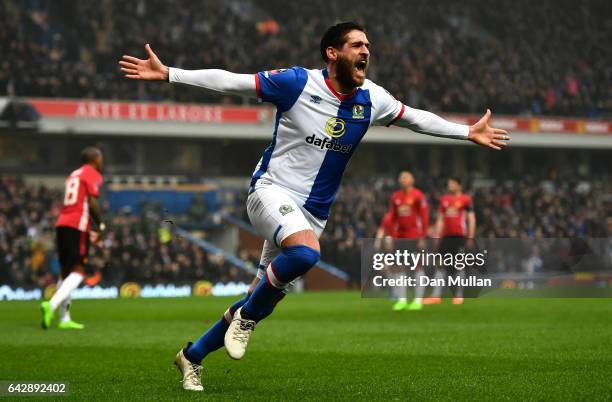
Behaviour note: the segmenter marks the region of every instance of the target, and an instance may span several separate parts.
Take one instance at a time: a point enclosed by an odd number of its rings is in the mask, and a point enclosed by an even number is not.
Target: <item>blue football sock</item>
[[[194,343],[185,352],[186,358],[193,363],[200,364],[203,359],[210,353],[224,346],[224,335],[230,325],[225,316],[217,322]],[[230,317],[239,308],[245,304],[249,298],[249,295],[246,296],[233,304],[228,310]]]
[[[249,299],[241,309],[245,316],[257,322],[269,315],[277,302],[284,296],[283,292],[284,286],[300,276],[304,275],[308,270],[318,262],[320,255],[317,251],[307,246],[298,245],[285,248],[272,262],[266,276],[262,278]]]
[[[252,296],[257,295],[257,300],[253,303],[246,303],[242,309],[242,315],[257,322],[270,315],[276,303],[284,294],[282,289],[277,288],[270,284],[267,277],[263,277],[258,284],[254,291]]]

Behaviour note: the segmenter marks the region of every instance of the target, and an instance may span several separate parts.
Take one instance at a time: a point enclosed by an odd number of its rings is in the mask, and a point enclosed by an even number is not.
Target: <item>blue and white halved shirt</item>
[[[309,70],[298,66],[285,70],[275,70],[257,73],[255,77],[258,97],[261,101],[273,103],[277,109],[272,142],[265,151],[256,168],[251,181],[252,189],[261,177],[286,189],[302,201],[305,209],[319,219],[327,219],[331,205],[338,191],[342,176],[348,162],[363,137],[371,125],[389,125],[401,117],[404,112],[404,105],[381,87],[366,79],[363,85],[348,95],[338,94],[330,84],[326,70]]]

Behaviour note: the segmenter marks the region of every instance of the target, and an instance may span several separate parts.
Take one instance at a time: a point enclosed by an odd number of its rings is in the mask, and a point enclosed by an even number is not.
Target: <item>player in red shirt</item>
[[[383,238],[387,237],[396,238],[396,233],[394,224],[390,210],[384,214],[379,227],[376,234],[376,240],[378,240],[377,245],[379,245],[379,240],[383,239]]]
[[[425,196],[419,189],[414,186],[414,177],[410,171],[401,171],[398,178],[401,189],[393,193],[390,199],[390,205],[389,209],[390,219],[390,226],[393,227],[394,238],[413,240],[414,244],[409,247],[415,251],[419,251],[425,248],[426,244],[427,230],[429,226],[429,210],[427,200]],[[422,307],[424,288],[417,285],[415,289],[415,297],[413,302],[409,306],[407,302],[407,289],[401,289],[402,293],[393,307],[394,311],[400,311],[408,307],[409,310],[420,310]],[[422,266],[416,269],[417,277],[423,274]]]
[[[440,199],[436,224],[437,233],[440,238],[438,251],[443,254],[448,253],[455,254],[466,248],[472,248],[476,227],[476,220],[473,208],[473,204],[471,196],[463,193],[460,179],[456,178],[450,178],[447,183],[448,189],[448,193],[442,196]],[[432,297],[425,299],[425,304],[440,304],[442,288],[436,285],[432,293]],[[457,286],[454,290],[453,304],[463,304],[463,287]],[[452,268],[451,274],[456,275],[466,275],[464,269],[459,271]],[[437,276],[442,275],[442,269],[437,269]]]
[[[103,156],[101,151],[94,147],[88,147],[83,150],[81,154],[83,165],[78,169],[72,172],[66,180],[62,211],[56,223],[57,246],[59,259],[61,267],[61,277],[57,285],[57,289],[50,301],[41,302],[42,320],[42,326],[45,330],[50,326],[55,310],[60,307],[60,320],[58,327],[64,329],[82,329],[84,325],[71,321],[69,309],[71,300],[70,294],[80,285],[84,277],[84,268],[87,261],[90,240],[95,243],[100,240],[105,227],[101,220],[101,211],[98,201],[99,193],[102,182],[101,172],[103,163]],[[95,223],[97,230],[91,231],[90,219]]]

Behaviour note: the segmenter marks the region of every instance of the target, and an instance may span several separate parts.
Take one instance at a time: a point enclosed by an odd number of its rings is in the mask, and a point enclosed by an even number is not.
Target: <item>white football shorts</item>
[[[318,239],[322,233],[327,221],[315,217],[302,207],[305,201],[283,188],[272,183],[265,179],[259,179],[254,189],[247,198],[247,212],[252,225],[265,240],[262,252],[257,276],[261,279],[265,274],[265,269],[280,251],[282,242],[292,234],[305,230],[313,230]]]

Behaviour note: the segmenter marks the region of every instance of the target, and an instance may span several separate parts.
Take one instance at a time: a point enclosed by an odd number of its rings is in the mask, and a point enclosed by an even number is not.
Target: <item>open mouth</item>
[[[360,60],[362,61],[358,61],[355,66],[356,66],[356,69],[361,72],[365,72],[366,67],[367,65],[367,61],[365,60]]]

